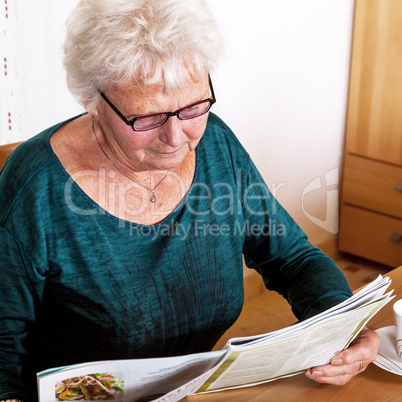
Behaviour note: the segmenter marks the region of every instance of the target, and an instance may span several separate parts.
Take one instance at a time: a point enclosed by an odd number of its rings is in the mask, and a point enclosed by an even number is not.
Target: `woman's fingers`
[[[365,327],[356,338],[349,348],[339,353],[333,357],[330,364],[317,367],[307,370],[305,374],[309,378],[317,382],[338,385],[345,385],[350,379],[364,371],[370,363],[374,361],[376,357],[379,344],[379,337],[377,333]]]

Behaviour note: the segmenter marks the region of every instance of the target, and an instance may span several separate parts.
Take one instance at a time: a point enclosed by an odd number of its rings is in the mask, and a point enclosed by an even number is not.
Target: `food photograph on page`
[[[95,373],[97,374],[89,374],[66,379],[55,384],[55,401],[96,400],[104,400],[123,401],[123,396],[124,380],[122,374]]]

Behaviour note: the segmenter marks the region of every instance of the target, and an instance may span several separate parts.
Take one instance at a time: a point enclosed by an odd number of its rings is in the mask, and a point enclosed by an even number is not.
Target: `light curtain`
[[[0,144],[10,143],[27,139],[33,136],[51,125],[81,112],[82,108],[77,104],[69,93],[65,83],[65,74],[62,64],[62,44],[64,40],[64,22],[78,0],[0,0],[0,140]]]

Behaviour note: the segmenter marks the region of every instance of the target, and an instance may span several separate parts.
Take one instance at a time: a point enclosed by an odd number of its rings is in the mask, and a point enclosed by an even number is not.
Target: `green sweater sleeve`
[[[244,250],[245,260],[248,267],[253,268],[262,275],[266,287],[271,290],[275,290],[286,298],[297,318],[304,319],[313,316],[330,307],[339,303],[353,294],[344,275],[334,262],[317,248],[312,246],[306,235],[270,192],[251,160],[248,173],[244,187],[248,190],[243,195],[243,207],[248,236],[245,241]]]
[[[0,328],[0,399],[16,398],[27,400],[22,382],[20,378],[23,358],[26,351],[25,347],[30,329],[35,324],[35,312],[39,304],[44,282],[44,278],[38,271],[24,248],[4,227],[0,227],[0,237],[2,266],[13,268],[7,270],[7,275],[2,275],[2,281],[0,281],[1,306],[0,319],[2,324]]]

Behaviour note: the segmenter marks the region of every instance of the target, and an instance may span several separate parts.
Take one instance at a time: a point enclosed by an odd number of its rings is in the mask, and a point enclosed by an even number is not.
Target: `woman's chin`
[[[185,151],[184,147],[173,152],[153,152],[152,156],[152,160],[154,168],[160,170],[173,169],[178,167],[182,164],[189,152],[188,147]]]

